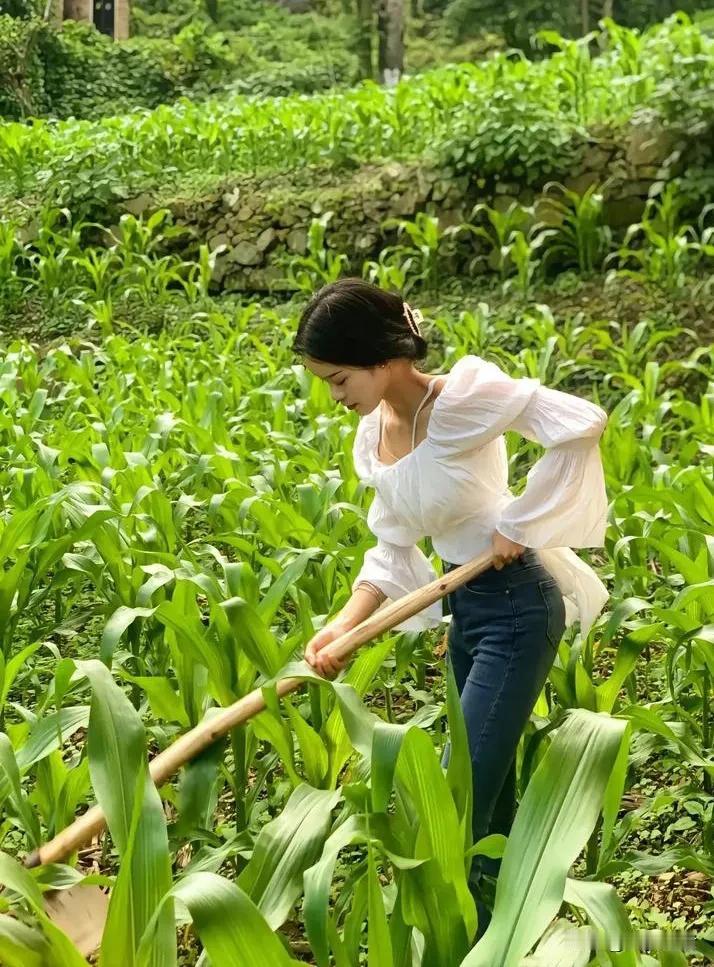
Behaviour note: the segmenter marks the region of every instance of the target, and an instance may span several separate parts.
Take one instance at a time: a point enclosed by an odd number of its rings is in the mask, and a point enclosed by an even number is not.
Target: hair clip
[[[406,301],[403,303],[404,315],[410,328],[414,335],[421,337],[422,335],[420,327],[420,323],[423,322],[423,317],[421,311],[418,309],[413,309]]]

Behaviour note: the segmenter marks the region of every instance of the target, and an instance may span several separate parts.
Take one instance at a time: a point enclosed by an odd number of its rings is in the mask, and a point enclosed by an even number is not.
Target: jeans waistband
[[[523,584],[552,578],[550,574],[540,560],[535,550],[527,547],[522,556],[499,570],[492,566],[475,578],[470,579],[468,583],[470,587],[477,587],[485,591],[506,589]],[[443,561],[444,574],[460,566]]]

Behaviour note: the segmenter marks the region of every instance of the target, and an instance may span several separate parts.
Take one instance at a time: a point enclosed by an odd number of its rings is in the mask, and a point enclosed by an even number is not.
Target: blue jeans
[[[565,625],[565,607],[559,587],[532,549],[527,549],[522,557],[498,571],[493,567],[455,590],[447,599],[452,618],[448,634],[448,654],[460,695],[471,756],[474,788],[473,827],[474,842],[490,833],[509,834],[516,809],[516,780],[515,757],[520,738],[552,665]],[[500,862],[475,856],[470,879],[477,883],[482,871],[497,877]],[[444,562],[444,573],[457,566]]]

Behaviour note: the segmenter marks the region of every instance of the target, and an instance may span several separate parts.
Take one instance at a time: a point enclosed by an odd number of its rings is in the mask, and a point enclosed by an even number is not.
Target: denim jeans
[[[532,549],[527,549],[522,557],[498,571],[493,567],[455,590],[447,599],[452,618],[448,634],[448,654],[461,698],[472,763],[474,795],[473,806],[473,842],[490,833],[509,834],[516,809],[516,781],[515,756],[520,738],[552,665],[565,625],[565,607],[559,587]],[[476,883],[483,872],[497,877],[500,862],[475,856],[471,872],[472,883]],[[445,573],[457,566],[444,562]]]

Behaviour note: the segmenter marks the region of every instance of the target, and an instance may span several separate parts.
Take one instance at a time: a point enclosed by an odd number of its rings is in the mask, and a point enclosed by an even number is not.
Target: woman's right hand
[[[351,626],[337,619],[335,619],[322,628],[308,643],[305,650],[305,660],[322,676],[331,679],[337,676],[348,662],[347,658],[341,660],[329,654],[329,650],[326,650],[326,646],[336,639],[350,630]]]

